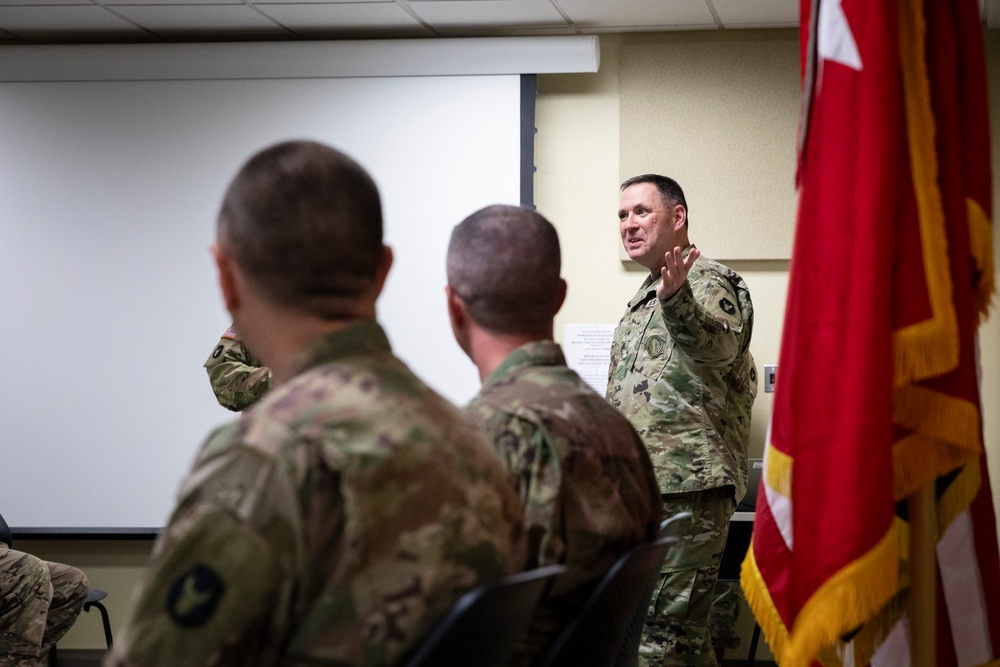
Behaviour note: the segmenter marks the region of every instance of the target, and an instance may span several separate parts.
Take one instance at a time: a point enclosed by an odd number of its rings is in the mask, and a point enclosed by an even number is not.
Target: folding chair
[[[504,667],[527,628],[537,604],[555,577],[565,571],[565,566],[553,565],[500,578],[483,584],[462,596],[445,616],[420,643],[402,667]]]

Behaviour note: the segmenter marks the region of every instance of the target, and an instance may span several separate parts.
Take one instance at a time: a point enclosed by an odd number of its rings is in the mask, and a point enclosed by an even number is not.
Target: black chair
[[[507,576],[483,584],[463,595],[441,621],[428,634],[404,663],[403,667],[501,667],[505,665],[531,620],[535,607],[555,577],[565,571],[565,566],[553,565]]]
[[[107,610],[101,601],[107,597],[107,593],[100,589],[91,588],[83,607],[84,611],[89,612],[91,608],[97,608],[101,615],[107,647],[111,648],[113,642],[110,622]],[[9,527],[1,514],[0,516],[0,541],[6,544],[8,548],[13,548],[13,537]],[[58,663],[57,649],[54,645],[49,652],[49,667],[57,667]]]
[[[741,521],[735,520],[730,523],[729,531],[720,564],[719,581],[739,582],[742,563],[751,544],[753,521]],[[755,618],[754,628],[746,662],[747,667],[754,667],[756,654],[761,632],[760,627]]]
[[[669,535],[638,546],[619,558],[599,582],[574,620],[559,633],[538,663],[538,667],[575,667],[581,665],[616,665],[636,663],[641,632],[648,610],[649,604],[663,561],[670,546],[677,540],[676,536]]]
[[[691,517],[692,513],[688,511],[684,511],[676,514],[663,520],[660,525],[658,536],[661,538],[671,536],[679,536],[680,532],[680,527],[683,521]]]

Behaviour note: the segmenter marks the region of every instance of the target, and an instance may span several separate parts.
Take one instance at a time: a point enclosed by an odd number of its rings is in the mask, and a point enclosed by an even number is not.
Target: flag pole
[[[934,667],[936,658],[935,644],[936,632],[936,545],[937,539],[935,497],[935,488],[933,482],[917,490],[908,499],[910,526],[909,534],[910,550],[910,586],[908,608],[910,631],[911,667]]]

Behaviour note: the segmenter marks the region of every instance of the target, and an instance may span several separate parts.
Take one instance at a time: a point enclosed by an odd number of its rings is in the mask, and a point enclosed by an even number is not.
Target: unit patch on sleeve
[[[167,610],[171,618],[180,626],[191,628],[203,626],[213,615],[225,591],[225,585],[216,571],[210,567],[203,564],[198,564],[178,577],[170,586],[167,601]]]

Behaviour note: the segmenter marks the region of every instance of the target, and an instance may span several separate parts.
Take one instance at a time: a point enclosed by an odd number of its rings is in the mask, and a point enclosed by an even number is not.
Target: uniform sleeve
[[[675,343],[691,358],[700,363],[720,366],[730,364],[745,350],[752,320],[752,311],[748,312],[749,296],[741,298],[733,284],[724,277],[712,271],[700,271],[690,275],[687,282],[667,300],[660,302],[664,323]]]
[[[558,506],[561,481],[561,467],[558,453],[543,431],[532,421],[508,414],[501,424],[495,422],[488,427],[495,440],[497,451],[509,474],[524,508],[524,523],[528,546],[529,567],[537,567],[562,562],[566,550],[561,535],[559,510]]]
[[[270,370],[248,352],[239,339],[223,337],[204,364],[214,393],[220,405],[234,411],[241,411],[258,400],[270,388],[271,374]]]
[[[115,667],[169,665],[238,665],[248,657],[288,574],[292,549],[288,543],[294,495],[273,461],[254,450],[237,446],[226,448],[221,453],[205,455],[221,448],[210,440],[183,487],[179,504],[156,544],[136,594],[134,610],[116,636],[116,642],[106,664]]]

